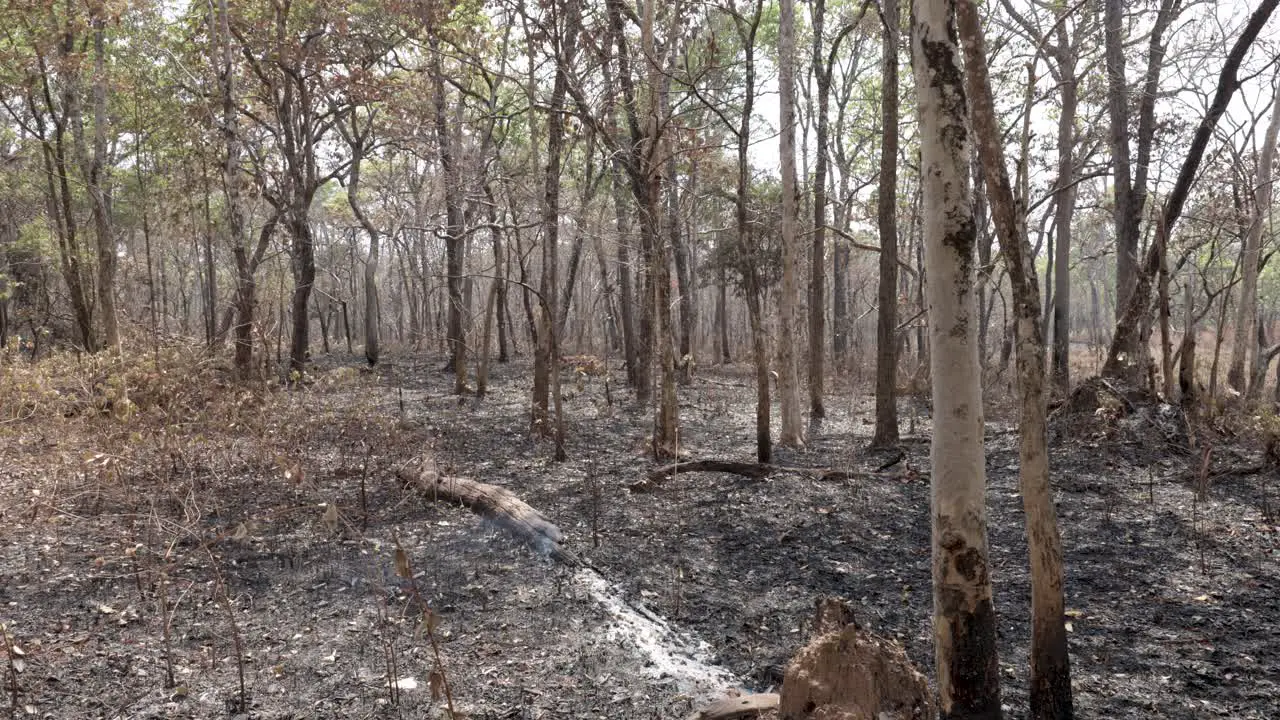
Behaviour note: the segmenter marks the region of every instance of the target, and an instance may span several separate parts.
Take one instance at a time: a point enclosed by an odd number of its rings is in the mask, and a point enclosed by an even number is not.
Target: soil
[[[0,712],[43,718],[308,718],[447,717],[490,718],[681,718],[733,687],[747,693],[778,688],[787,662],[808,638],[815,600],[828,594],[848,598],[861,625],[899,641],[927,677],[931,674],[927,420],[915,419],[900,456],[868,453],[872,400],[861,390],[835,392],[803,451],[778,450],[777,465],[881,472],[877,480],[781,472],[760,480],[713,473],[683,474],[645,494],[626,489],[655,466],[646,453],[651,420],[615,382],[568,367],[564,376],[568,462],[552,463],[552,445],[528,432],[528,367],[495,365],[488,396],[459,402],[440,366],[399,357],[370,373],[328,362],[304,390],[251,391],[227,384],[190,415],[44,417],[6,409],[0,436],[0,616],[12,648],[0,654]],[[1154,405],[1145,412],[1076,412],[1053,421],[1053,479],[1065,547],[1072,669],[1078,718],[1280,718],[1280,525],[1275,474],[1256,443],[1205,436],[1191,450],[1177,413]],[[1014,426],[994,418],[988,425],[990,536],[1006,717],[1026,717],[1029,596]],[[441,470],[508,488],[560,526],[587,571],[555,562],[463,508],[438,503],[397,479],[396,469],[430,451]],[[681,390],[682,445],[690,458],[753,459],[754,412],[747,368],[713,368]]]

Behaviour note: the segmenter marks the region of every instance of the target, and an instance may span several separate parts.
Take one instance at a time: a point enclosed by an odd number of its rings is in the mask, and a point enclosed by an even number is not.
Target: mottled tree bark
[[[977,236],[968,176],[970,166],[968,125],[963,73],[957,48],[954,4],[949,0],[916,0],[912,20],[913,60],[922,143],[921,167],[923,230],[925,248],[934,430],[931,448],[935,668],[943,718],[1001,718],[995,615],[990,574],[986,516],[983,408],[978,354],[974,254]]]
[[[1073,715],[1068,646],[1065,628],[1062,547],[1049,481],[1048,446],[1044,348],[1034,256],[1026,231],[1024,215],[1016,202],[1007,173],[1000,130],[990,86],[984,41],[977,9],[971,0],[957,0],[957,17],[965,55],[965,83],[972,105],[973,129],[980,155],[995,227],[1006,257],[1014,296],[1020,417],[1019,475],[1029,548],[1032,590],[1031,717],[1037,720],[1069,720]]]

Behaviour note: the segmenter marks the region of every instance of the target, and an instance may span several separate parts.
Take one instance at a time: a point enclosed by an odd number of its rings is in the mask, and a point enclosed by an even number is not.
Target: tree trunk
[[[814,221],[810,266],[808,321],[809,347],[808,381],[811,419],[825,418],[825,409],[823,400],[825,376],[825,315],[826,303],[825,276],[826,190],[828,162],[828,112],[832,71],[831,65],[823,61],[823,30],[825,18],[825,0],[814,0],[811,9],[813,42],[812,53],[812,66],[817,82],[817,108],[816,129],[817,155],[815,161],[813,185]]]
[[[787,447],[803,447],[805,443],[799,396],[799,383],[795,333],[797,290],[798,239],[797,234],[797,183],[795,161],[795,26],[794,0],[780,0],[778,79],[780,115],[781,227],[782,261],[782,286],[779,294],[778,379],[781,419],[780,445]]]
[[[916,0],[912,21],[914,66],[922,143],[923,232],[926,251],[934,432],[932,443],[932,527],[935,649],[938,693],[943,718],[1001,718],[995,615],[988,559],[983,411],[978,354],[974,264],[976,233],[968,181],[969,157],[965,96],[951,0]]]
[[[1238,73],[1244,57],[1277,6],[1280,0],[1263,0],[1250,16],[1248,22],[1229,52],[1220,73],[1209,109],[1197,127],[1173,187],[1157,220],[1154,239],[1146,255],[1131,296],[1122,305],[1123,313],[1117,325],[1102,372],[1103,376],[1132,378],[1142,370],[1135,365],[1136,353],[1133,348],[1141,346],[1143,321],[1148,315],[1153,280],[1158,271],[1168,238],[1181,214],[1183,206],[1198,172],[1206,148],[1217,123],[1240,84]]]
[[[1104,15],[1105,63],[1108,80],[1108,105],[1113,176],[1113,189],[1115,197],[1113,216],[1116,228],[1116,278],[1117,314],[1124,307],[1136,283],[1138,240],[1137,216],[1133,208],[1132,178],[1130,166],[1129,123],[1129,90],[1127,82],[1124,44],[1124,0],[1104,0]]]
[[[643,180],[644,201],[641,213],[642,238],[648,252],[649,283],[653,286],[650,309],[657,323],[651,322],[649,338],[659,357],[661,377],[659,404],[655,411],[652,449],[655,460],[678,456],[678,411],[675,370],[675,351],[672,334],[670,303],[670,272],[666,249],[660,228],[662,214],[661,197],[664,164],[659,157],[662,151],[670,152],[670,147],[664,147],[662,133],[664,108],[661,94],[662,68],[657,55],[654,34],[655,2],[645,3],[641,31],[641,42],[648,65],[648,110],[645,120],[644,143],[637,150],[644,153],[636,166]]]
[[[883,29],[882,50],[881,109],[882,134],[877,212],[880,246],[877,321],[876,376],[876,422],[871,447],[885,448],[897,445],[899,438],[896,398],[897,361],[898,242],[897,215],[898,91],[898,20],[900,16],[897,0],[884,0],[883,7],[886,23]]]
[[[1056,249],[1054,278],[1052,380],[1055,390],[1064,397],[1070,388],[1070,295],[1070,256],[1072,241],[1072,224],[1075,208],[1074,158],[1075,129],[1078,101],[1078,89],[1073,50],[1068,47],[1064,31],[1059,33],[1061,43],[1058,66],[1061,89],[1061,105],[1058,130],[1058,188],[1056,192]]]
[[[632,284],[631,264],[629,248],[630,242],[624,206],[625,202],[622,184],[621,172],[616,163],[612,171],[613,199],[617,237],[616,262],[620,298],[619,307],[622,328],[624,360],[628,385],[639,393],[641,376],[638,364],[638,357],[634,307],[635,293]],[[647,372],[644,376],[647,385]]]
[[[72,110],[77,107],[72,83],[65,83],[60,93],[61,113],[55,103],[51,72],[44,57],[38,55],[39,81],[39,104],[33,94],[28,95],[27,102],[40,144],[46,187],[47,211],[57,243],[60,273],[67,286],[76,326],[84,351],[95,352],[97,348],[92,321],[93,307],[86,275],[81,263],[81,250],[69,174],[67,123]],[[61,42],[56,60],[61,65],[70,63],[68,56],[71,48]]]
[[[721,363],[726,365],[731,362],[731,357],[728,327],[728,302],[726,268],[722,262],[717,272],[715,320],[718,342],[720,351],[719,355]]]
[[[219,333],[218,309],[217,274],[213,241],[214,225],[212,217],[211,200],[212,190],[210,186],[208,165],[202,159],[201,166],[202,199],[203,211],[203,231],[201,235],[202,244],[199,249],[203,255],[204,266],[203,271],[202,302],[206,344],[211,352],[222,343],[223,337]]]
[[[377,274],[380,258],[380,244],[381,234],[364,211],[359,197],[360,173],[371,130],[372,116],[368,121],[371,125],[361,129],[353,112],[351,119],[352,129],[343,133],[352,151],[347,186],[348,203],[356,219],[369,238],[369,254],[364,270],[364,308],[365,356],[369,366],[376,366],[379,360],[379,313],[377,287]],[[350,331],[348,327],[346,336],[350,337]]]
[[[1251,388],[1246,388],[1244,373],[1247,351],[1255,334],[1254,327],[1257,320],[1257,287],[1263,234],[1269,221],[1271,207],[1273,167],[1276,151],[1277,137],[1280,132],[1280,103],[1273,100],[1272,117],[1267,128],[1258,162],[1257,181],[1254,191],[1254,214],[1247,232],[1241,266],[1241,301],[1238,305],[1233,340],[1233,347],[1227,377],[1228,384],[1237,391],[1246,392],[1253,399],[1259,395]],[[1258,356],[1262,348],[1255,348],[1254,358]]]
[[[1006,258],[1014,294],[1020,415],[1019,477],[1026,522],[1032,582],[1031,717],[1037,720],[1069,720],[1073,714],[1063,586],[1062,547],[1049,481],[1046,393],[1044,349],[1034,257],[1007,174],[1000,131],[990,87],[984,42],[977,9],[971,0],[958,0],[956,5],[960,34],[964,39],[966,88],[972,100],[973,130],[978,145],[995,224]]]
[[[455,394],[464,394],[466,387],[466,349],[463,324],[465,305],[463,286],[464,250],[465,243],[461,188],[453,150],[452,136],[446,122],[446,97],[439,38],[433,29],[429,38],[433,95],[433,109],[434,131],[443,180],[446,211],[445,241],[448,308],[447,313],[447,340],[450,353],[449,370],[455,373]]]
[[[751,331],[753,360],[755,365],[757,397],[756,408],[756,438],[757,460],[762,463],[771,462],[772,456],[769,358],[761,299],[760,262],[749,223],[748,208],[750,185],[750,167],[748,153],[750,143],[752,115],[755,97],[755,42],[761,19],[763,0],[756,0],[753,14],[749,20],[738,20],[738,29],[742,40],[744,59],[743,103],[737,133],[737,183],[735,199],[735,212],[739,259]]]
[[[302,374],[309,359],[309,317],[308,305],[315,278],[314,242],[309,222],[308,203],[304,197],[298,197],[289,211],[288,225],[291,236],[291,269],[294,280],[294,288],[291,299],[292,325],[289,360],[291,373]]]
[[[219,69],[222,97],[222,132],[226,155],[223,170],[223,185],[226,198],[226,215],[230,244],[236,269],[235,312],[233,366],[238,377],[245,379],[252,375],[253,328],[256,299],[256,284],[248,253],[245,212],[240,190],[241,176],[240,160],[241,148],[235,81],[235,55],[232,43],[227,0],[218,0],[217,30],[221,65]],[[274,229],[275,220],[269,222]]]
[[[501,283],[495,280],[491,285],[486,301],[482,326],[480,354],[476,372],[476,396],[478,400],[484,398],[487,392],[489,371],[490,349],[490,331],[496,307],[497,292]]]
[[[498,363],[505,363],[509,361],[508,339],[509,317],[507,310],[507,301],[508,295],[507,288],[508,266],[506,249],[500,233],[496,229],[492,233],[492,243],[495,262],[496,288],[496,316],[498,347]],[[490,208],[492,224],[496,220],[496,210],[491,203]]]
[[[540,290],[540,312],[538,316],[538,343],[535,350],[531,424],[536,433],[550,434],[549,411],[551,375],[558,372],[557,343],[561,327],[557,309],[558,295],[558,255],[560,212],[559,193],[564,134],[563,108],[567,91],[567,73],[563,62],[557,61],[554,82],[547,114],[547,151],[544,177],[542,211],[542,256]]]
[[[107,167],[107,130],[109,121],[107,109],[107,84],[104,5],[100,2],[89,2],[94,51],[94,63],[92,93],[94,124],[92,157],[86,171],[87,188],[91,199],[92,214],[96,237],[97,263],[96,285],[99,317],[102,326],[104,347],[118,354],[121,350],[115,295],[115,279],[118,261],[118,255],[112,216],[112,200]]]
[[[681,232],[679,184],[677,178],[674,147],[666,162],[667,174],[670,180],[667,192],[667,210],[668,232],[676,274],[679,312],[678,381],[684,386],[691,382],[695,365],[693,355],[693,337],[695,330],[695,293],[693,285],[689,250],[687,240]],[[685,190],[686,197],[691,191]]]

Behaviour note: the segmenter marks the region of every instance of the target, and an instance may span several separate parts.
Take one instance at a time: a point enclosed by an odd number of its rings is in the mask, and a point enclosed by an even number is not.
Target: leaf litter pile
[[[859,624],[899,641],[927,676],[931,669],[927,426],[922,420],[897,456],[867,455],[871,400],[860,392],[834,396],[804,451],[782,451],[764,477],[693,471],[651,484],[646,438],[652,418],[597,375],[565,373],[569,461],[554,464],[550,444],[528,432],[528,367],[498,366],[484,400],[451,396],[452,377],[405,357],[370,372],[323,362],[302,390],[233,385],[216,366],[175,350],[144,361],[65,360],[67,367],[4,366],[0,386],[0,698],[0,712],[43,718],[449,718],[683,718],[726,694],[777,691],[787,662],[808,639],[815,600],[832,595],[849,599]],[[1241,440],[1192,447],[1160,418],[1119,408],[1054,420],[1053,481],[1064,538],[1073,680],[1079,717],[1280,718],[1280,479],[1258,443]],[[988,432],[989,507],[1004,699],[1008,718],[1026,714],[1029,597],[1014,427],[991,421]],[[681,389],[682,450],[689,459],[752,460],[754,397],[746,370],[711,370]],[[466,478],[507,491],[559,528],[562,555],[518,541],[505,524],[435,496],[404,478],[426,456],[440,478]]]

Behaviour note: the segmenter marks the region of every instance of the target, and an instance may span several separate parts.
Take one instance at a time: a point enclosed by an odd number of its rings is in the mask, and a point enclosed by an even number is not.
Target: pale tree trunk
[[[1273,170],[1278,133],[1280,133],[1280,103],[1273,98],[1272,116],[1266,132],[1258,162],[1257,181],[1254,192],[1254,214],[1247,233],[1241,265],[1241,301],[1238,306],[1233,338],[1233,348],[1226,381],[1233,388],[1242,392],[1248,391],[1250,398],[1257,398],[1258,392],[1253,388],[1246,388],[1244,372],[1247,350],[1251,345],[1255,346],[1254,360],[1260,356],[1260,349],[1250,340],[1255,337],[1254,327],[1257,320],[1257,288],[1262,238],[1270,216]]]
[[[849,269],[851,249],[849,242],[838,236],[833,239],[832,280],[832,354],[836,362],[842,369],[848,367],[849,327]],[[840,170],[839,188],[832,188],[837,192],[838,204],[834,219],[836,228],[847,232],[850,212],[849,162],[842,143],[835,142],[836,163]],[[837,136],[842,132],[844,125],[842,121],[837,124]]]
[[[882,132],[877,214],[880,243],[878,293],[876,367],[876,422],[871,447],[885,448],[897,445],[899,437],[896,391],[898,351],[897,332],[898,269],[897,186],[898,121],[898,56],[899,6],[897,0],[883,0],[884,23],[882,45],[881,114]]]
[[[953,3],[949,0],[916,0],[912,21],[912,42],[922,149],[923,231],[925,247],[934,429],[931,451],[932,479],[931,505],[933,564],[935,663],[942,718],[1000,718],[1001,714],[995,616],[989,565],[985,495],[984,422],[977,339],[978,319],[975,291],[976,222],[973,215],[968,177],[970,164],[963,74],[956,44]]]
[[[533,400],[533,421],[535,428],[555,437],[555,459],[560,462],[566,458],[563,436],[563,424],[559,382],[560,335],[563,329],[556,304],[558,300],[558,258],[561,175],[564,133],[564,118],[563,109],[567,93],[568,67],[574,58],[578,29],[576,0],[570,0],[556,9],[564,12],[562,36],[556,44],[560,51],[555,58],[556,68],[547,121],[547,151],[542,212],[543,240],[540,329]],[[547,416],[547,393],[551,393],[555,414],[554,422]]]
[[[1000,129],[991,93],[983,38],[977,9],[971,0],[957,0],[957,16],[964,47],[967,91],[972,101],[973,132],[977,140],[993,216],[1000,242],[1005,253],[1014,297],[1020,415],[1019,478],[1025,513],[1032,583],[1031,718],[1038,720],[1068,720],[1073,715],[1067,638],[1065,629],[1062,548],[1049,481],[1044,348],[1034,256],[1025,230],[1025,216],[1020,217],[1006,169]]]
[[[781,289],[779,295],[778,378],[781,418],[780,445],[787,447],[803,447],[805,441],[800,406],[798,368],[795,343],[798,247],[797,230],[797,183],[795,161],[795,22],[794,0],[780,0],[778,79],[780,103],[781,235],[783,268]]]

